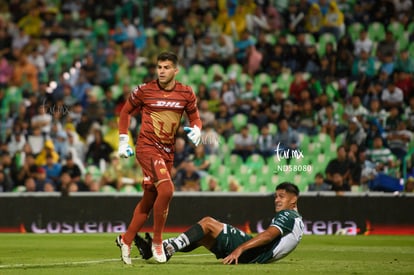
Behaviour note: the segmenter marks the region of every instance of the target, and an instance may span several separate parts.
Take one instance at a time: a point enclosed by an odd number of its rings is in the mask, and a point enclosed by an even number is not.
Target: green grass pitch
[[[132,252],[133,262],[131,266],[124,265],[120,260],[120,252],[114,241],[117,234],[50,234],[46,235],[30,234],[0,234],[0,274],[139,274],[166,274],[170,275],[187,274],[238,274],[344,274],[414,274],[414,236],[322,236],[306,235],[294,252],[278,262],[271,264],[254,264],[224,265],[204,248],[199,248],[190,253],[177,253],[167,264],[157,264],[151,260],[145,261],[141,259],[135,246]],[[164,237],[173,236],[177,234],[165,234]]]

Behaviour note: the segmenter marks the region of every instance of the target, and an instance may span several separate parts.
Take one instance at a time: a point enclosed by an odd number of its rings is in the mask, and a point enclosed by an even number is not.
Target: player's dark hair
[[[160,61],[170,61],[175,65],[173,66],[177,66],[178,62],[178,58],[176,54],[172,52],[163,52],[159,54],[157,58],[157,62]]]
[[[284,190],[288,193],[291,193],[297,195],[295,196],[299,196],[299,188],[294,184],[290,182],[283,182],[278,185],[277,184],[276,190]]]

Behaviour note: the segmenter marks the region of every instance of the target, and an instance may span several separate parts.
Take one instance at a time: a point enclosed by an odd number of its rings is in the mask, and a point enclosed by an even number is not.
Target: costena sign
[[[94,196],[84,195],[64,197],[56,196],[36,196],[36,194],[25,194],[20,196],[0,194],[0,209],[13,209],[13,211],[3,211],[0,220],[0,232],[31,232],[40,234],[51,233],[114,233],[125,232],[130,218],[127,209],[133,210],[141,195],[127,196],[116,195]],[[404,210],[413,208],[414,196],[405,195],[401,196],[344,196],[343,197],[301,194],[299,206],[299,212],[303,217],[305,225],[305,234],[329,235],[336,234],[354,235],[359,234],[414,234],[414,215],[408,215]],[[202,192],[191,194],[177,194],[172,201],[165,232],[182,232],[205,216],[211,216],[221,221],[229,223],[252,232],[259,232],[268,226],[274,214],[274,194],[268,193],[243,195],[237,194],[206,194]],[[151,232],[152,216],[151,214],[146,224],[145,232]]]
[[[59,221],[49,221],[44,226],[40,226],[34,222],[30,225],[30,232],[40,234],[49,233],[121,233],[126,231],[128,225],[123,221],[79,221],[75,222]],[[304,220],[305,228],[305,234],[328,235],[336,234],[339,232],[345,232],[349,235],[356,235],[359,231],[357,224],[353,221],[347,221],[343,222],[339,221],[312,221]],[[260,232],[264,231],[263,221],[258,221],[256,227],[256,232]],[[167,226],[165,231],[172,231]]]
[[[116,221],[112,222],[108,221],[99,221],[101,222],[93,221],[81,222],[49,221],[43,226],[38,226],[34,221],[31,225],[31,232],[40,234],[45,233],[118,233],[125,232],[127,227],[126,223],[122,221]]]

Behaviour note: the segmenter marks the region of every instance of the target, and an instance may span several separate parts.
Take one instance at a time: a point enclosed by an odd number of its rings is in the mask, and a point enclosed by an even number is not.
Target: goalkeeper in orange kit
[[[134,155],[134,151],[128,144],[129,140],[128,131],[130,120],[130,115],[137,112],[141,113],[141,127],[135,149],[136,157],[142,168],[144,177],[142,185],[144,191],[143,196],[135,208],[132,219],[125,233],[117,237],[116,242],[121,250],[121,258],[125,264],[131,264],[130,252],[132,243],[136,235],[143,226],[152,210],[154,222],[153,226],[154,236],[151,249],[154,259],[161,263],[166,262],[165,252],[162,243],[162,234],[168,214],[169,204],[174,192],[174,187],[170,173],[173,163],[175,138],[183,113],[186,112],[190,123],[190,127],[184,127],[189,139],[197,146],[201,140],[201,129],[202,125],[197,107],[196,97],[191,87],[183,84],[175,80],[178,71],[178,59],[175,53],[163,52],[157,57],[157,79],[145,84],[141,84],[133,90],[121,111],[119,123],[119,146],[118,153],[120,157],[128,158]]]

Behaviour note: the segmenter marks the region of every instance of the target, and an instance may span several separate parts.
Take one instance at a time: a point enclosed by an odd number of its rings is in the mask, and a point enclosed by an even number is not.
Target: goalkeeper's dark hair
[[[176,67],[178,64],[178,58],[176,54],[172,52],[163,52],[159,54],[157,58],[157,61],[171,61]]]
[[[294,184],[290,182],[283,182],[278,185],[277,184],[276,190],[284,190],[288,193],[295,194],[297,196],[299,196],[299,188]]]

